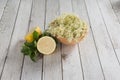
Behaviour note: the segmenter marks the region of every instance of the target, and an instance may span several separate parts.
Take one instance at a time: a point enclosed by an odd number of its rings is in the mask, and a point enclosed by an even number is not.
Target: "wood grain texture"
[[[119,34],[120,30],[120,0],[0,0],[0,80],[120,80],[120,40]],[[89,26],[89,30],[88,34],[83,41],[82,40],[79,44],[72,46],[68,46],[58,43],[57,48],[54,53],[50,55],[43,55],[39,61],[35,63],[30,60],[29,56],[24,57],[20,51],[22,47],[24,41],[24,37],[28,32],[28,31],[37,26],[39,26],[43,30],[48,28],[48,24],[60,14],[68,12],[70,13],[73,12],[79,15],[82,20],[86,21]]]
[[[41,56],[40,60],[35,63],[36,62],[31,61],[29,57],[27,55],[24,60],[23,70],[22,77],[21,79],[24,80],[41,80],[42,76],[42,58]],[[38,26],[40,26],[41,29],[44,30],[44,23],[45,9],[45,0],[33,0],[33,4],[31,14],[31,19],[29,19],[30,23],[30,27],[29,30],[30,30],[35,27]]]
[[[92,29],[94,35],[97,48],[101,62],[105,77],[106,80],[119,80],[120,78],[120,76],[117,75],[120,74],[120,67],[114,51],[112,44],[109,37],[106,29],[106,24],[105,26],[104,21],[101,15],[100,10],[99,8],[96,0],[92,1],[94,0],[85,0],[87,7],[88,12],[90,19],[90,21]]]
[[[83,75],[81,65],[82,64],[80,60],[79,52],[78,45],[70,46],[68,46],[62,45],[62,58],[63,72],[63,80],[79,80],[77,79],[82,80],[83,80]],[[60,11],[61,15],[63,13],[69,12],[67,13],[71,12],[69,13],[73,12],[72,9],[72,4],[71,0],[60,0]]]
[[[64,13],[68,13],[66,12],[71,13],[73,12],[72,9],[72,1],[70,0],[59,0],[60,4],[60,12],[61,14]]]
[[[2,16],[2,15],[4,12],[5,6],[6,8],[7,0],[0,0],[0,20]]]
[[[120,0],[109,0],[112,6],[112,9],[116,10],[114,11],[116,12],[120,12]]]
[[[117,17],[119,21],[119,24],[120,24],[120,0],[109,0],[111,4],[111,6],[110,7],[112,7],[113,10],[113,9],[116,15],[115,19]],[[117,56],[118,56],[119,60],[120,61],[120,56],[118,52],[120,52],[120,47],[118,49],[116,49],[116,52],[118,53]],[[120,44],[117,44],[117,45],[120,45]],[[116,26],[118,28],[118,26]],[[120,29],[119,32],[120,32]],[[118,38],[120,39],[119,37]],[[113,11],[112,11],[113,12]],[[117,21],[118,22],[118,21]],[[120,28],[120,27],[119,28]],[[118,35],[119,36],[119,35]],[[118,41],[117,42],[118,42]],[[114,43],[115,44],[115,43]]]
[[[62,80],[62,76],[61,61],[61,56],[60,45],[58,45],[56,50],[53,54],[49,55],[44,55],[43,60],[43,80]],[[53,1],[49,0],[46,0],[46,18],[45,22],[46,20],[45,24],[46,22],[45,29],[49,28],[48,27],[48,25],[57,15],[58,17],[59,7],[59,2],[56,0],[51,0]]]
[[[30,27],[29,31],[32,27],[33,28],[37,26],[39,26],[42,30],[43,32],[44,30],[44,25],[45,21],[44,23],[45,17],[45,13],[46,15],[45,10],[45,5],[46,7],[45,2],[45,0],[33,0],[33,5],[31,15],[30,23]]]
[[[21,52],[21,48],[23,44],[24,37],[28,29],[27,25],[28,27],[28,25],[30,13],[32,0],[22,0],[21,3],[17,18],[15,25],[15,27],[12,38],[9,50],[8,49],[8,53],[6,61],[3,72],[1,79],[2,80],[20,80],[21,72],[22,65],[23,59],[23,54]]]
[[[99,60],[99,57],[98,57],[96,49],[94,40],[93,39],[93,35],[90,27],[88,14],[87,13],[86,6],[84,0],[75,0],[77,1],[72,0],[73,4],[73,11],[80,16],[80,18],[88,24],[89,29],[88,34],[83,41],[80,42],[79,45],[80,52],[82,64],[83,67],[84,77],[85,80],[104,80],[104,77],[101,67]]]
[[[120,24],[120,0],[109,0],[109,1],[108,3],[111,9],[111,6],[116,15],[119,21]]]
[[[14,26],[14,22],[15,22],[18,9],[20,0],[16,0],[16,1],[13,0],[9,0],[6,7],[4,11],[4,15],[3,13],[0,23],[0,75],[1,75],[4,64],[5,59],[8,51],[9,44],[11,37]]]
[[[77,45],[73,46],[70,46],[62,45],[62,58],[63,72],[63,80],[79,80],[77,79],[83,80],[83,75],[82,71],[81,64],[79,56],[78,46]]]
[[[120,0],[109,0],[111,4],[111,6],[115,13],[119,21],[120,24]]]
[[[116,15],[114,12],[114,10],[113,10],[111,5],[109,1],[110,0],[98,0],[98,4],[100,8],[101,12],[103,16],[103,18],[105,22],[107,30],[108,30],[109,36],[111,39],[112,44],[116,53],[119,60],[120,62],[120,39],[119,35],[120,31],[120,24]]]

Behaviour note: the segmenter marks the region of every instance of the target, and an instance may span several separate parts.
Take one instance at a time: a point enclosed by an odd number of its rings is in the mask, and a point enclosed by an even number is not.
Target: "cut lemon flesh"
[[[40,38],[37,43],[37,48],[40,53],[45,54],[49,54],[53,53],[56,47],[56,43],[54,39],[53,38],[48,36],[43,36],[45,37]]]

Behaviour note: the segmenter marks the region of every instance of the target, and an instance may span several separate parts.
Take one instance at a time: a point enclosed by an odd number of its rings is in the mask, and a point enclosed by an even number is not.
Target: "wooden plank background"
[[[120,0],[0,0],[0,80],[120,80],[120,38],[119,34],[120,30]],[[41,57],[39,61],[35,63],[31,61],[29,57],[27,56],[23,56],[23,55],[20,50],[21,50],[22,45],[24,42],[24,37],[29,30],[30,30],[36,26],[40,26],[40,27],[43,31],[48,28],[48,24],[56,17],[63,13],[67,13],[67,12],[76,14],[84,21],[88,24],[89,30],[88,34],[85,39],[78,44],[77,44],[73,46],[67,46],[60,43],[58,43],[56,51],[51,55],[45,56],[47,55],[41,55]]]

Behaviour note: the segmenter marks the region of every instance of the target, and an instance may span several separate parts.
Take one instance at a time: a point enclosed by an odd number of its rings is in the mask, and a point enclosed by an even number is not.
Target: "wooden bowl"
[[[65,38],[61,37],[57,37],[58,40],[62,43],[66,45],[74,45],[83,40],[85,36],[86,36],[88,32],[88,28],[86,24],[86,29],[84,30],[82,36],[81,34],[80,39],[79,37],[77,41],[73,40],[70,42]]]

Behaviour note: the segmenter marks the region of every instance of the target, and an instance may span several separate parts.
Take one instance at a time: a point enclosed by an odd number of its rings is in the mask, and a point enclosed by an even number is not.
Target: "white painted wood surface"
[[[47,55],[43,57],[43,80],[62,80],[62,75],[61,60],[61,56],[60,45],[58,45],[56,51],[51,55]],[[46,12],[45,25],[45,29],[49,28],[48,27],[48,25],[52,19],[53,20],[57,15],[58,17],[59,9],[59,1],[55,0],[50,1],[52,0],[46,0]]]
[[[120,24],[120,0],[109,0],[111,4],[112,8],[114,11],[119,21]]]
[[[28,27],[30,27],[29,30],[32,28],[37,27],[35,26],[40,26],[41,29],[44,30],[44,23],[45,9],[45,0],[33,0],[33,3],[31,11],[31,16],[30,14],[29,18],[28,22],[29,21]],[[35,63],[32,61],[30,59],[27,55],[24,60],[23,71],[21,80],[41,80],[42,78],[42,56],[40,59],[37,63]]]
[[[117,56],[118,56],[119,62],[120,60],[120,39],[119,35],[120,31],[120,26],[119,28],[120,24],[120,23],[113,9],[112,8],[111,4],[110,4],[109,0],[104,0],[106,1],[100,0],[100,2],[98,2],[103,16],[106,26],[108,30],[108,32],[110,36],[113,46]],[[104,6],[104,10],[103,8]]]
[[[79,52],[78,45],[72,46],[68,46],[62,45],[62,59],[63,73],[63,80],[79,80],[77,79],[83,80],[83,74],[81,66],[82,62],[81,64]],[[60,12],[61,14],[67,12],[71,12],[69,13],[73,12],[72,9],[72,4],[71,0],[60,0]]]
[[[11,0],[9,0],[5,8],[4,13],[4,15],[3,13],[0,21],[0,78],[2,74],[1,75],[4,65],[4,63],[6,59],[8,51],[11,38],[12,33],[14,28],[14,23],[16,19],[18,9],[20,1],[21,0],[15,0],[17,1]]]
[[[118,0],[0,0],[0,80],[120,80],[120,40],[119,34],[120,30],[120,1]],[[25,34],[32,28],[36,26],[41,26],[39,27],[43,30],[48,28],[48,24],[56,17],[60,14],[65,12],[73,12],[79,15],[82,20],[86,21],[86,22],[89,26],[89,30],[88,34],[85,39],[78,44],[74,46],[69,46],[63,45],[59,43],[56,50],[54,54],[41,57],[39,61],[35,63],[31,61],[29,57],[28,56],[24,57],[20,51],[22,46]]]
[[[98,2],[94,0],[94,4],[93,5],[93,0],[85,0],[87,7],[88,13],[90,20],[91,25],[95,39],[96,45],[99,55],[103,70],[105,77],[105,79],[110,80],[119,80],[120,78],[120,76],[116,75],[119,74],[120,74],[120,67],[114,51],[111,41],[110,40],[110,36],[109,38],[106,28],[106,24],[105,26],[104,21],[100,12],[99,7],[97,3]],[[91,11],[94,10],[96,11]]]
[[[2,15],[4,12],[5,6],[6,8],[7,0],[0,0],[0,20],[2,16]]]
[[[85,4],[85,1],[83,0],[79,0],[73,1],[75,0],[71,1],[73,2],[73,11],[77,14],[79,15],[82,20],[86,21],[86,24],[87,22],[89,28],[89,32],[86,34],[89,34],[85,37],[87,38],[83,40],[85,41],[82,41],[79,45],[81,60],[83,69],[84,77],[85,80],[97,80],[95,79],[100,80],[104,80],[104,75],[101,68],[101,64],[100,63],[98,54],[96,50],[94,39],[93,39],[94,37],[91,30],[89,22],[89,18],[87,12]]]
[[[4,70],[3,74],[2,75],[1,80],[19,80],[21,76],[21,72],[23,59],[23,55],[21,54],[21,50],[20,50],[24,41],[24,35],[26,34],[28,27],[27,28],[28,24],[29,18],[31,7],[32,0],[21,0],[21,5],[20,5],[18,14],[17,19],[15,24],[15,28],[13,32],[12,38],[9,50],[8,49],[8,53],[5,65],[3,70]],[[28,4],[25,3],[27,2]],[[25,18],[26,20],[23,19]],[[27,7],[24,7],[25,6]]]

